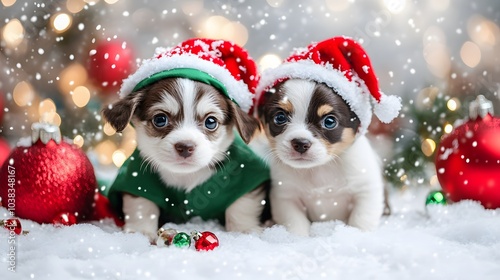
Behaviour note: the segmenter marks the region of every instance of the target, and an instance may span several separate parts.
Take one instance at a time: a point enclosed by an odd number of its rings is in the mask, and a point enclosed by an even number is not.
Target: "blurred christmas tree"
[[[422,185],[437,188],[438,183],[434,167],[435,153],[436,149],[444,135],[452,132],[455,128],[466,120],[469,112],[469,103],[475,99],[478,94],[483,94],[492,100],[498,100],[499,87],[497,82],[488,81],[484,79],[484,75],[488,70],[474,72],[466,77],[449,79],[446,84],[446,89],[442,90],[436,87],[427,87],[418,92],[415,99],[408,100],[400,117],[408,124],[402,126],[400,130],[393,134],[400,136],[395,138],[394,157],[386,163],[385,173],[386,179],[394,186],[401,188]],[[494,102],[494,106],[498,106],[498,102]]]

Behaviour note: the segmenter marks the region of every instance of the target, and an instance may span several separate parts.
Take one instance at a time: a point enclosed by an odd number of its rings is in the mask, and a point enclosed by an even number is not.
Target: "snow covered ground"
[[[259,235],[248,235],[223,232],[220,226],[210,222],[196,222],[172,227],[188,232],[192,230],[211,230],[219,236],[221,246],[210,252],[196,252],[194,248],[184,249],[151,246],[145,237],[138,234],[122,234],[111,222],[99,225],[83,224],[60,228],[23,221],[30,231],[29,235],[17,237],[16,273],[8,271],[8,231],[0,231],[0,279],[192,279],[450,279],[500,279],[500,216],[498,211],[485,210],[475,202],[465,201],[451,205],[428,207],[427,214],[424,205],[426,190],[403,192],[395,191],[391,196],[393,215],[384,218],[381,226],[373,232],[365,233],[337,222],[318,223],[313,225],[313,236],[308,238],[292,236],[281,227],[269,228]],[[0,209],[0,217],[6,217],[6,209]]]

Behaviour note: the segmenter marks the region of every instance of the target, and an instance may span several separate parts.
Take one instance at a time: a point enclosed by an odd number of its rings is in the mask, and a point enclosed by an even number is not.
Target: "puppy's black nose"
[[[303,138],[296,138],[291,141],[292,146],[294,149],[296,151],[302,154],[306,152],[311,146],[312,145],[311,141],[308,140]]]
[[[193,153],[195,149],[195,147],[194,143],[190,142],[179,142],[174,145],[175,149],[180,156],[186,158],[190,157]]]

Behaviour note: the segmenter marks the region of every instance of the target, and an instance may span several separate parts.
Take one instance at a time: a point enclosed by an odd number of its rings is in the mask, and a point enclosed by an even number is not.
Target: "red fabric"
[[[258,77],[257,66],[246,51],[239,46],[229,41],[208,39],[204,38],[194,38],[186,41],[171,49],[168,53],[159,55],[158,58],[166,55],[170,56],[175,55],[179,55],[187,53],[196,55],[200,58],[204,60],[210,61],[215,64],[226,68],[237,81],[242,80],[248,86],[248,90],[253,94],[258,83]],[[206,43],[201,45],[200,42]]]
[[[369,58],[364,49],[355,41],[349,38],[341,37],[334,37],[321,42],[309,45],[305,51],[292,55],[284,61],[289,62],[294,62],[304,60],[310,60],[319,65],[331,64],[334,68],[346,73],[344,74],[349,81],[353,78],[353,72],[355,72],[358,77],[364,81],[373,98],[380,102],[381,94],[379,89],[378,80],[374,72]]]

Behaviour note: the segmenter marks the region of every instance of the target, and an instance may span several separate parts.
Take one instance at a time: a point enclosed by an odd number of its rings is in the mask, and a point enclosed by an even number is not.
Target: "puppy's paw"
[[[157,233],[149,230],[137,230],[125,227],[124,230],[125,233],[139,233],[147,237],[150,243],[154,245],[155,244],[158,237]]]
[[[258,234],[262,233],[264,229],[262,226],[256,226],[238,225],[233,223],[230,223],[226,224],[226,231],[231,232],[237,232],[249,234],[253,233]]]
[[[363,231],[370,231],[374,230],[378,227],[379,223],[380,217],[371,215],[361,216],[363,215],[351,215],[348,221],[348,225],[355,227]]]

